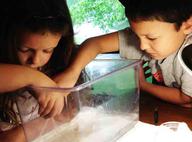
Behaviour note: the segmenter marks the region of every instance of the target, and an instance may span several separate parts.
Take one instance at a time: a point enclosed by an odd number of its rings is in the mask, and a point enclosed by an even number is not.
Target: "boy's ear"
[[[192,33],[192,15],[187,21],[183,22],[183,25],[182,23],[183,30],[185,34],[189,34]]]

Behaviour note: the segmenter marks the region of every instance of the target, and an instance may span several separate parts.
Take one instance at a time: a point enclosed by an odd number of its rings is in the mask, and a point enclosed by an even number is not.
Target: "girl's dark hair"
[[[62,35],[61,39],[59,42],[57,47],[55,48],[51,58],[47,64],[43,68],[43,72],[52,72],[52,74],[56,73],[59,71],[64,69],[68,64],[74,44],[72,23],[69,11],[65,0],[10,0],[12,1],[6,0],[5,4],[0,6],[2,6],[0,12],[1,12],[0,31],[0,62],[3,63],[16,64],[20,64],[16,52],[21,43],[20,42],[22,35],[26,32],[39,33],[43,33],[48,31],[52,33],[61,33]]]
[[[120,2],[124,5],[127,18],[132,21],[149,20],[157,20],[172,23],[176,25],[176,29],[178,30],[183,22],[187,20],[192,14],[192,0],[120,0]]]

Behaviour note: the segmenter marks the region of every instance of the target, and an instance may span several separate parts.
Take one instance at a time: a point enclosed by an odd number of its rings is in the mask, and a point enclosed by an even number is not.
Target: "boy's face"
[[[153,59],[163,59],[167,57],[174,52],[179,49],[183,42],[186,36],[186,35],[181,27],[179,30],[176,30],[175,25],[171,23],[163,22],[157,20],[153,20],[149,21],[129,22],[132,29],[138,37],[140,41],[140,48],[150,55]]]
[[[61,37],[61,34],[53,34],[49,32],[39,33],[30,33],[28,32],[23,35],[21,43],[21,47],[17,50],[17,54],[19,58],[21,65],[24,65],[32,68],[37,69],[45,65],[49,60],[51,56]]]

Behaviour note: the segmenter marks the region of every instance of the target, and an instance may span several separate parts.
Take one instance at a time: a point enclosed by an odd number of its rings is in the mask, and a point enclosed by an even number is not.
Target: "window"
[[[87,38],[112,32],[122,29],[128,26],[128,22],[125,16],[124,12],[124,8],[118,0],[67,0],[73,23],[74,30],[75,34],[75,40],[77,44],[79,44],[83,42]]]

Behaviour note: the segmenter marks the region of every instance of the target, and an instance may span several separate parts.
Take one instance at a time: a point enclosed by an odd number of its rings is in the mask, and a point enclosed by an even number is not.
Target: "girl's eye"
[[[18,48],[19,51],[24,53],[30,51],[31,51],[31,49],[24,47],[20,47],[22,48]]]

